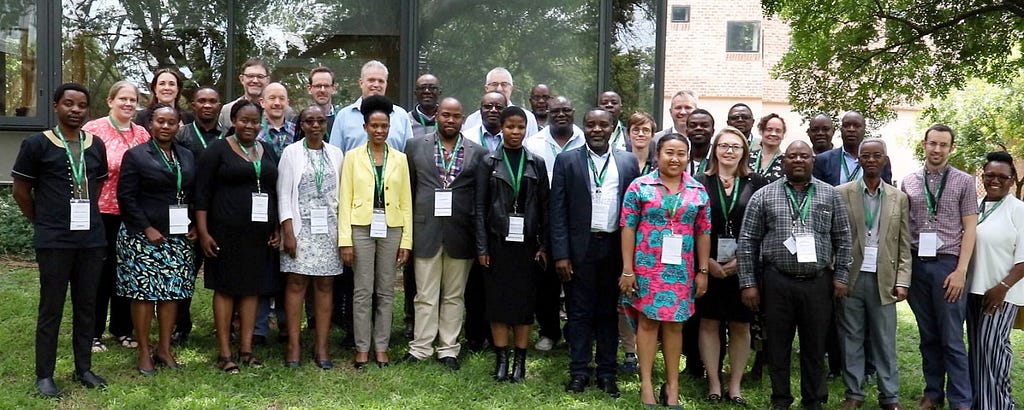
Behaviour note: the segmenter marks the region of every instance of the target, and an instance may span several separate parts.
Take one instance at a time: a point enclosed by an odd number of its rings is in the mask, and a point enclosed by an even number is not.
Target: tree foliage
[[[781,17],[791,28],[791,48],[775,68],[774,76],[788,81],[791,102],[797,111],[807,114],[823,111],[834,113],[855,108],[874,120],[892,118],[892,106],[917,103],[926,97],[940,97],[963,86],[968,78],[975,77],[994,82],[1004,81],[1024,65],[1020,52],[1024,38],[1024,5],[1019,1],[956,0],[761,0],[765,15]]]

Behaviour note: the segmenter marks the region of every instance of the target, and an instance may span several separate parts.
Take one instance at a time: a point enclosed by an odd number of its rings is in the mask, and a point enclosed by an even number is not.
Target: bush
[[[22,214],[14,200],[10,186],[1,186],[0,191],[0,255],[9,257],[28,258],[34,258],[33,238],[34,232],[32,224]]]

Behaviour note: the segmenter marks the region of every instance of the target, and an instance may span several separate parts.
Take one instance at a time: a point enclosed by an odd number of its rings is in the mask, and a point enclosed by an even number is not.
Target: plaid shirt
[[[816,191],[811,201],[806,223],[807,229],[813,232],[817,263],[799,263],[796,254],[790,253],[783,243],[793,235],[793,224],[797,217],[786,194],[787,178],[783,177],[754,193],[747,206],[738,242],[739,281],[741,289],[756,286],[766,264],[772,264],[785,275],[796,277],[813,277],[819,275],[820,271],[827,268],[834,268],[834,278],[845,284],[848,279],[852,242],[847,211],[840,195],[834,187],[815,178],[810,179]],[[808,192],[794,190],[796,200],[799,204]]]
[[[257,136],[257,140],[264,141],[271,145],[279,158],[284,148],[284,147],[294,142],[296,130],[296,123],[285,120],[283,124],[280,128],[275,128],[268,124],[266,127],[262,128]]]
[[[936,194],[944,173],[948,170],[949,174],[942,194],[938,199],[937,215],[931,225],[943,245],[937,248],[937,254],[959,256],[963,230],[962,217],[978,214],[977,191],[975,177],[948,165],[936,172],[916,172],[904,178],[901,185],[902,191],[908,195],[910,202],[910,228],[912,253],[917,254],[919,245],[919,234],[928,226],[929,216],[925,188],[923,184],[923,174],[927,179],[932,193]]]
[[[455,178],[462,172],[465,154],[465,149],[464,145],[460,143],[456,152],[454,163],[451,168],[451,172],[447,176],[440,151],[436,149],[437,145],[440,145],[442,150],[445,150],[445,160],[450,161],[451,159],[451,153],[444,149],[439,136],[436,136],[437,140],[437,144],[434,151],[435,163],[443,186],[447,187],[451,185]],[[462,139],[460,134],[460,140]]]

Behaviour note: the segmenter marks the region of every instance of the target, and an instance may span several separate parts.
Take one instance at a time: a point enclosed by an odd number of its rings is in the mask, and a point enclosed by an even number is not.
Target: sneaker
[[[553,339],[546,337],[541,337],[534,346],[536,350],[541,351],[551,351],[554,346],[555,342]]]
[[[623,374],[638,374],[638,357],[634,354],[627,353],[621,365],[620,364],[619,372]]]

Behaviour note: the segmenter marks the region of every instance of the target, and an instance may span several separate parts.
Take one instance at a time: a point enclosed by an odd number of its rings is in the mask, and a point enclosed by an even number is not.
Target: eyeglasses
[[[869,153],[865,154],[861,154],[859,155],[859,159],[863,160],[865,159],[880,160],[884,158],[886,154],[880,153]]]
[[[730,115],[726,118],[731,121],[749,120],[753,118],[752,116],[739,114],[740,115]]]
[[[420,92],[424,91],[433,92],[438,92],[441,90],[439,86],[433,85],[422,85],[416,87],[415,90]]]
[[[510,82],[491,82],[486,84],[487,87],[494,88],[509,88],[513,86],[514,85]]]
[[[549,109],[548,111],[550,115],[567,114],[571,114],[575,111],[574,110],[573,108],[556,108],[552,109]]]
[[[483,104],[481,105],[481,109],[488,111],[495,110],[500,111],[502,110],[506,107],[500,104],[494,104],[486,103],[488,104]]]
[[[315,85],[310,85],[310,88],[314,90],[326,90],[331,88],[335,88],[333,84],[313,84]]]
[[[719,143],[721,144],[716,144],[717,148],[722,151],[727,152],[733,151],[742,152],[743,147],[740,145]]]
[[[323,119],[303,119],[302,124],[310,126],[317,125],[322,125],[326,124],[327,120],[325,118]]]
[[[785,155],[785,158],[790,161],[798,161],[796,160],[807,161],[813,159],[813,155],[804,153],[800,154],[793,153],[795,154],[789,154]]]
[[[983,173],[982,178],[987,181],[996,180],[1000,182],[1005,182],[1009,181],[1012,177],[1008,175],[997,174],[991,173]]]
[[[251,80],[255,79],[262,80],[267,79],[269,76],[265,74],[255,74],[243,73],[242,76],[243,76],[247,79]]]

